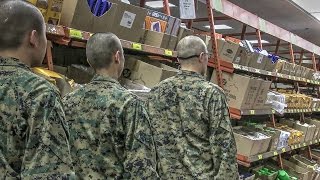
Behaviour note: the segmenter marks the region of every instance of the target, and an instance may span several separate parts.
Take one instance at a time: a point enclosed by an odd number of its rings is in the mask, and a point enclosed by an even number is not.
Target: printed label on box
[[[120,25],[127,28],[131,28],[135,19],[136,14],[126,11],[123,13],[123,16],[121,20]]]
[[[258,56],[257,63],[261,64],[264,56],[261,54]]]
[[[194,19],[196,18],[195,7],[194,0],[181,0],[179,1],[180,13],[180,18],[183,19]]]

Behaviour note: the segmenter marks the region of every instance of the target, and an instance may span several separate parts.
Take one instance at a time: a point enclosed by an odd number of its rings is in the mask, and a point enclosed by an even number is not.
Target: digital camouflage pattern
[[[151,91],[148,101],[148,109],[159,159],[158,162],[158,172],[161,178],[166,179],[217,179],[234,180],[239,178],[236,157],[236,146],[229,117],[225,96],[221,89],[212,83],[205,80],[201,75],[194,72],[187,71],[183,71],[173,77],[165,80]]]
[[[65,96],[64,101],[67,120],[70,127],[71,142],[71,152],[77,176],[86,179],[157,179],[156,165],[155,161],[156,157],[149,119],[148,115],[142,101],[122,87],[116,80],[106,76],[96,75],[90,83]]]
[[[60,97],[58,91],[48,82],[44,79],[36,75],[24,64],[13,58],[4,58],[0,57],[0,179],[68,179],[74,177],[71,165],[71,159],[68,141],[68,133]]]

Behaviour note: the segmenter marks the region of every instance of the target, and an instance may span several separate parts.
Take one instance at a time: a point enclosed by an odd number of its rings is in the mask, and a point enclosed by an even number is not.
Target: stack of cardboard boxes
[[[222,77],[224,86],[224,90],[227,97],[227,101],[229,106],[233,108],[242,110],[257,109],[270,109],[271,107],[265,104],[267,96],[271,83],[271,81],[266,81],[262,79],[243,75],[236,74],[222,73]],[[211,81],[218,85],[215,71],[212,74]]]

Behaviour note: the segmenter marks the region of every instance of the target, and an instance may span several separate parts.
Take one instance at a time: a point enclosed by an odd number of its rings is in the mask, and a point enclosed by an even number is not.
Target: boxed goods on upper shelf
[[[224,88],[227,98],[228,105],[233,108],[240,109],[270,109],[270,106],[265,105],[266,100],[268,91],[271,83],[271,81],[266,81],[261,79],[248,76],[245,76],[237,74],[222,73],[222,77],[224,84]],[[215,71],[212,74],[211,81],[217,84],[217,79]]]
[[[302,132],[302,134],[300,142],[297,143],[301,143],[310,141],[314,139],[314,134],[316,130],[316,126],[314,125],[309,124],[305,123],[302,123],[298,121],[289,120],[285,119],[281,119],[280,122],[282,124],[284,124],[294,129]]]
[[[103,15],[99,14],[100,17],[98,17],[92,13],[90,9],[86,0],[69,0],[64,2],[62,10],[61,24],[69,27],[93,33],[100,32],[110,32],[114,33],[121,39],[129,40],[130,41],[139,42],[144,34],[143,25],[147,14],[147,10],[143,8],[124,3],[120,1],[116,0],[109,0],[112,4],[110,8]]]
[[[314,135],[312,139],[319,139],[320,137],[320,121],[316,119],[308,118],[307,119],[306,117],[305,122],[312,125],[315,125],[316,127]]]
[[[284,124],[276,124],[276,128],[290,133],[290,135],[288,139],[288,143],[289,147],[291,145],[300,143],[303,137],[303,132],[297,130],[289,127],[288,125]]]

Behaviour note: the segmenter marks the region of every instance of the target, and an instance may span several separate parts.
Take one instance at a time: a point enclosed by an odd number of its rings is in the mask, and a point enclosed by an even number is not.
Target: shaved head
[[[0,40],[0,51],[7,50],[13,50],[18,48],[22,45],[23,41],[27,34],[34,30],[40,33],[44,34],[44,20],[40,11],[36,7],[32,5],[27,2],[20,0],[0,0],[0,35],[1,33]]]
[[[203,52],[205,53],[209,52],[207,50],[207,48],[203,40],[200,38],[196,36],[188,36],[180,40],[177,46],[177,50],[178,56],[181,60],[188,59],[190,59],[187,57],[192,57],[198,55]]]
[[[108,68],[112,62],[113,55],[118,51],[120,51],[123,55],[123,51],[121,43],[118,37],[115,35],[111,33],[97,33],[90,37],[90,38],[87,43],[86,49],[86,53],[87,57],[89,63],[95,70],[104,68]]]

